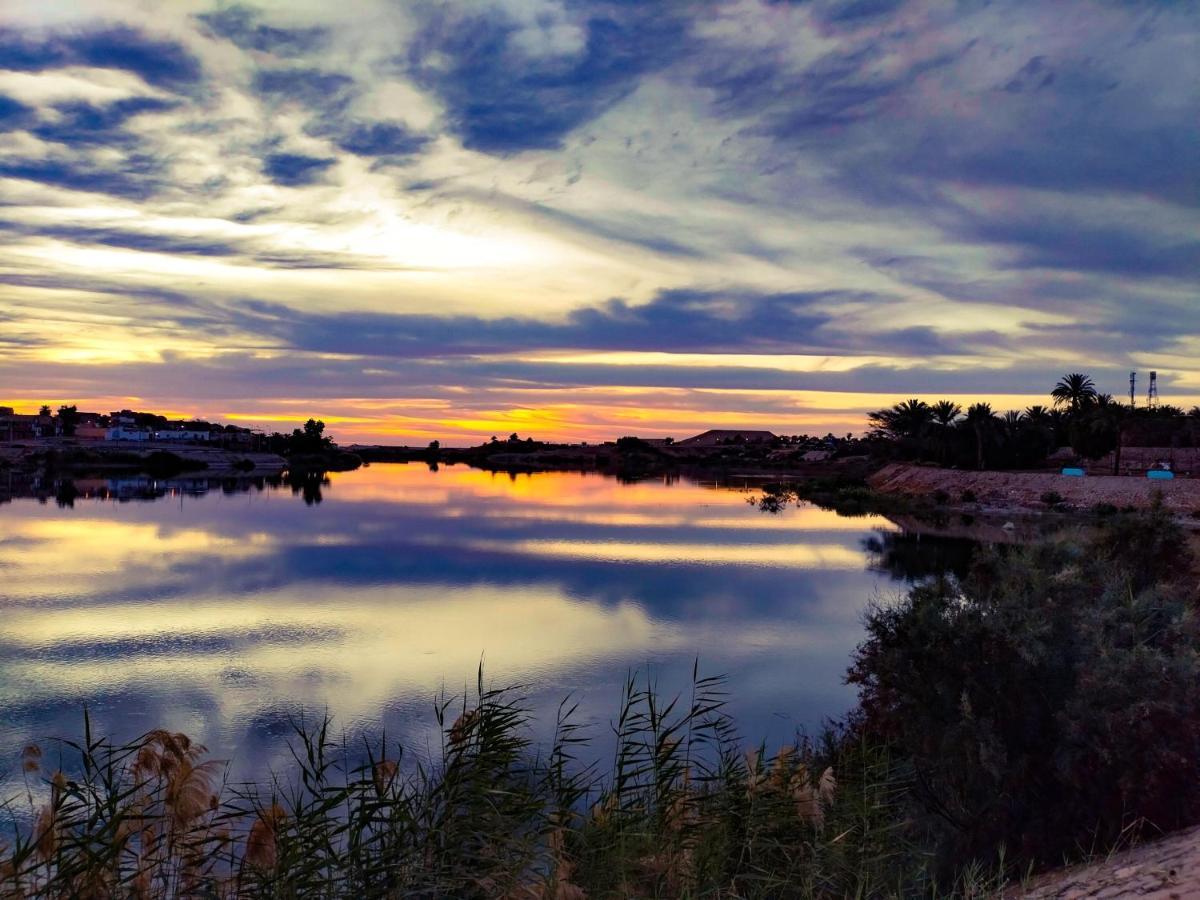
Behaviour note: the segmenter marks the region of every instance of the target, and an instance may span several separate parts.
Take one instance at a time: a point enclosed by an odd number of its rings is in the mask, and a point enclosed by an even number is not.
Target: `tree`
[[[976,460],[977,468],[981,470],[985,468],[985,442],[990,435],[995,421],[995,415],[989,403],[978,403],[973,405],[967,410],[966,421],[974,434],[976,446]]]
[[[76,405],[61,405],[57,414],[61,424],[61,428],[63,436],[70,436],[74,435],[76,427],[79,421],[79,417]]]
[[[931,406],[931,415],[937,426],[937,434],[940,447],[941,464],[945,464],[948,454],[953,425],[963,412],[961,406],[948,400],[941,400]]]
[[[41,417],[50,417],[52,414],[51,406],[47,405],[42,405],[39,409],[38,415]]]
[[[1092,379],[1084,373],[1071,373],[1064,376],[1050,392],[1056,406],[1064,405],[1068,407],[1073,414],[1096,399],[1097,393]]]
[[[876,436],[887,438],[914,447],[918,456],[921,454],[921,446],[933,418],[932,408],[923,401],[915,398],[896,404],[889,408],[876,411],[868,414]]]
[[[1119,474],[1121,456],[1122,434],[1129,410],[1125,405],[1115,402],[1107,395],[1100,395],[1087,416],[1074,422],[1071,429],[1072,448],[1080,455],[1090,459],[1097,459],[1110,452],[1114,453],[1113,474]]]

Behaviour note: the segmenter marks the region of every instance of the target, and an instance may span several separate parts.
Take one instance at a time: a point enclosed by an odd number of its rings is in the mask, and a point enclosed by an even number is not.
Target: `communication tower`
[[[1147,403],[1150,408],[1156,408],[1158,401],[1157,372],[1151,371],[1150,376]]]
[[[1129,385],[1130,407],[1131,409],[1135,407],[1136,371],[1131,371],[1129,375]]]

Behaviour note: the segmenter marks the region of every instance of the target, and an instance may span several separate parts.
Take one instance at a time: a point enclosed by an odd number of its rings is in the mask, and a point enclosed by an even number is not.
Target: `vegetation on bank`
[[[1092,379],[1084,373],[1066,374],[1050,392],[1051,406],[1036,405],[999,414],[987,403],[977,403],[965,409],[948,399],[932,403],[913,398],[869,414],[873,439],[883,445],[876,449],[888,458],[913,459],[966,468],[1020,469],[1039,466],[1059,447],[1070,446],[1079,457],[1094,460],[1114,453],[1113,470],[1119,469],[1121,445],[1168,446],[1181,443],[1194,447],[1200,439],[1200,406],[1188,412],[1170,405],[1133,407],[1115,400],[1111,395],[1098,392]]]
[[[1200,640],[1193,558],[1180,531],[1158,507],[1143,515],[1115,515],[1091,538],[1062,538],[1033,547],[982,552],[962,577],[940,574],[919,582],[903,600],[873,606],[849,674],[862,700],[842,725],[773,753],[748,745],[727,714],[724,682],[696,675],[691,697],[667,701],[644,679],[631,678],[612,726],[612,756],[594,764],[596,731],[582,726],[569,702],[560,708],[553,742],[539,749],[530,739],[530,714],[519,689],[487,690],[481,675],[474,697],[435,706],[444,742],[434,760],[416,758],[383,738],[356,746],[332,738],[328,722],[297,732],[293,769],[259,786],[224,783],[224,767],[182,735],[156,731],[127,746],[114,746],[90,733],[57,751],[30,746],[23,757],[29,792],[9,801],[14,836],[0,853],[0,897],[474,897],[483,898],[979,896],[1000,878],[1102,852],[1114,843],[1196,823],[1200,809]]]

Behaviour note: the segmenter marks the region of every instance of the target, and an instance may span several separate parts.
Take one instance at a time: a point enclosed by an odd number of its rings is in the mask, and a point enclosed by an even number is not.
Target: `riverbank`
[[[1192,898],[1200,896],[1200,828],[1190,828],[1141,845],[1105,856],[1098,862],[1048,872],[1019,887],[1015,887],[1003,893],[1004,900],[1083,900],[1087,898]]]
[[[428,464],[462,464],[490,471],[519,472],[592,471],[634,478],[674,474],[766,479],[827,478],[862,480],[876,465],[865,455],[843,456],[769,444],[731,444],[704,446],[652,442],[626,437],[619,441],[595,445],[581,444],[548,444],[530,441],[499,441],[466,448],[353,445],[346,448],[366,462],[422,462]]]
[[[939,500],[939,505],[947,509],[999,514],[1092,511],[1099,507],[1148,509],[1160,494],[1165,507],[1180,519],[1191,519],[1200,509],[1200,479],[1153,480],[1130,476],[1106,476],[1068,477],[1054,472],[980,471],[947,469],[898,463],[883,466],[866,478],[868,486],[880,494]]]

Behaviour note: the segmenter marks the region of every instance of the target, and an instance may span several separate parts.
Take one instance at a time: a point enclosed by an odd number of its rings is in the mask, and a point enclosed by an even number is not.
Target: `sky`
[[[1089,371],[1102,391],[1127,395],[1129,372],[1157,370],[1163,402],[1200,404],[1200,3],[1186,2],[839,0],[714,2],[606,0],[380,0],[231,3],[131,0],[43,0],[0,7],[0,403],[31,411],[44,402],[101,411],[130,407],[284,430],[317,415],[339,441],[465,444],[510,432],[550,439],[686,435],[712,427],[764,428],[787,434],[864,431],[866,411],[911,396],[1018,408],[1040,402],[1064,371]]]

